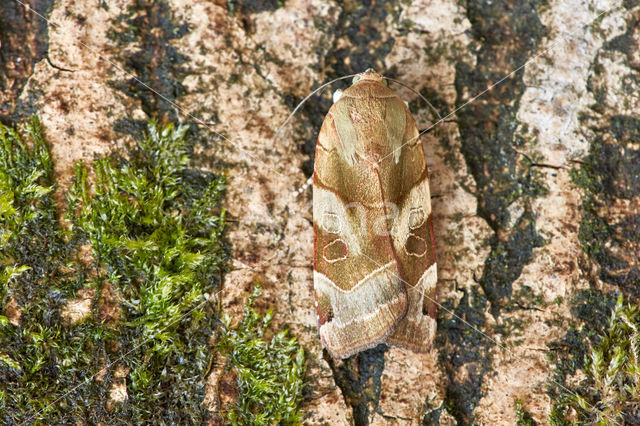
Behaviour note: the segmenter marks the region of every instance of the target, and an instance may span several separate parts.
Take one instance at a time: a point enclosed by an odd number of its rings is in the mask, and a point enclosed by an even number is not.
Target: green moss
[[[515,405],[517,418],[517,426],[535,426],[536,424],[530,413],[527,412],[524,408],[523,403],[521,399],[517,398],[515,401]]]
[[[637,424],[640,420],[640,313],[636,305],[626,304],[620,296],[611,314],[607,330],[585,356],[584,363],[585,380],[568,392],[563,392],[555,402],[551,417],[556,424],[568,424],[565,415],[569,409],[577,410],[580,423],[599,424],[604,425],[613,422],[620,424]]]
[[[585,196],[583,202],[584,217],[580,225],[579,234],[579,239],[583,251],[591,256],[600,257],[605,254],[604,244],[611,236],[612,230],[604,218],[599,215],[598,208],[600,204],[594,195],[598,193],[601,188],[601,183],[597,174],[590,165],[586,164],[581,167],[571,171],[571,176],[573,183],[585,190]]]
[[[76,181],[68,198],[73,213],[69,219],[79,233],[91,243],[96,260],[106,269],[109,281],[117,286],[122,294],[125,320],[121,327],[123,351],[129,353],[123,362],[130,370],[128,381],[131,391],[129,403],[140,421],[159,420],[168,416],[197,420],[206,414],[200,402],[204,394],[203,373],[209,358],[206,341],[213,328],[211,308],[207,311],[205,294],[215,291],[227,257],[222,242],[226,212],[219,207],[223,194],[224,178],[188,169],[187,145],[184,137],[188,127],[160,126],[153,122],[148,125],[148,135],[139,142],[139,150],[131,161],[116,164],[111,158],[99,159],[94,164],[96,182],[91,192],[88,187],[85,167],[79,163],[76,168]],[[159,397],[166,405],[166,411],[156,406]]]
[[[53,165],[37,119],[33,118],[24,131],[26,139],[15,129],[0,125],[0,227],[2,248],[0,252],[0,422],[7,424],[45,419],[52,423],[71,418],[93,419],[100,415],[103,405],[94,401],[106,400],[105,387],[86,388],[89,378],[100,369],[99,360],[104,358],[104,342],[112,337],[113,329],[93,321],[63,327],[60,318],[60,308],[76,291],[87,284],[85,277],[73,264],[73,247],[69,243],[70,235],[60,228],[57,211],[51,195],[55,187],[53,179]],[[9,309],[9,300],[15,301],[21,314],[18,320],[15,309]]]
[[[54,423],[65,421],[113,422],[117,419],[142,422],[203,422],[208,414],[203,405],[205,372],[212,348],[206,343],[213,330],[214,312],[204,296],[216,289],[228,255],[222,237],[226,215],[221,207],[225,178],[188,168],[186,127],[160,126],[152,122],[130,161],[99,159],[94,163],[95,185],[90,186],[86,178],[88,170],[81,163],[76,166],[76,181],[68,195],[67,219],[71,229],[61,229],[59,215],[51,196],[54,186],[53,167],[37,118],[26,129],[32,150],[15,130],[0,125],[0,184],[3,188],[0,203],[0,223],[2,231],[0,265],[0,418],[3,423],[45,420]],[[122,314],[119,322],[104,323],[99,316],[99,291],[95,292],[89,317],[77,324],[64,324],[59,312],[80,288],[102,289],[106,282],[120,290]],[[117,406],[108,406],[109,394],[117,366],[129,369],[125,381],[128,398]],[[81,264],[76,251],[87,241],[93,250],[93,265]],[[6,301],[15,299],[22,313],[19,325],[12,324]],[[106,373],[95,379],[99,370]]]
[[[549,415],[548,421],[550,426],[570,426],[572,425],[571,421],[567,420],[563,414],[562,409],[560,409],[556,406],[553,406]]]
[[[153,121],[129,161],[108,158],[96,159],[92,168],[77,163],[75,182],[67,195],[66,220],[70,226],[62,229],[60,216],[51,197],[55,188],[53,165],[37,118],[26,127],[27,144],[16,130],[0,125],[0,349],[0,423],[45,421],[49,423],[80,422],[204,423],[210,415],[203,405],[206,371],[213,350],[207,343],[215,327],[216,313],[205,297],[217,289],[229,255],[224,242],[225,211],[221,207],[226,178],[189,167],[187,127],[160,126]],[[239,406],[230,413],[229,421],[245,424],[299,423],[304,356],[299,346],[282,331],[269,342],[262,341],[272,315],[261,318],[252,308],[255,292],[246,310],[244,320],[236,331],[224,328],[221,346],[238,373],[240,392]],[[61,317],[62,308],[84,288],[96,289],[88,317],[76,324],[65,323]],[[118,289],[120,309],[119,320],[103,321],[100,293],[108,285]],[[128,398],[114,405],[109,396],[112,385],[124,379],[114,376],[117,369],[128,371],[124,380]],[[79,248],[89,242],[94,258],[88,265],[80,261]],[[16,301],[22,315],[17,326],[15,313],[10,312],[8,300]],[[96,176],[92,185],[86,177]]]
[[[301,414],[299,410],[305,367],[304,351],[293,338],[288,337],[286,330],[280,331],[267,342],[265,335],[273,316],[272,310],[262,317],[254,308],[255,299],[261,294],[261,289],[257,286],[252,293],[245,308],[243,320],[236,328],[230,328],[230,318],[226,318],[220,341],[220,352],[228,358],[227,368],[232,369],[237,373],[237,381],[239,392],[237,404],[228,414],[228,420],[233,424],[269,425],[276,424],[301,424]]]

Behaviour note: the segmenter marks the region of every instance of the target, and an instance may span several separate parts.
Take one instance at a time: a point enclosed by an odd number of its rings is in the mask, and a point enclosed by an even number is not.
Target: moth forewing
[[[321,341],[333,357],[344,358],[383,342],[391,343],[419,350],[426,350],[433,339],[435,328],[435,297],[436,271],[433,243],[428,172],[416,125],[405,103],[382,83],[382,77],[371,70],[357,76],[352,86],[344,91],[328,112],[319,134],[315,158],[313,191],[314,243],[314,285]]]

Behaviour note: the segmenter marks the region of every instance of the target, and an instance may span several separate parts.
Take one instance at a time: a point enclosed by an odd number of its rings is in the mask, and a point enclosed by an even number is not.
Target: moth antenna
[[[411,91],[415,94],[419,96],[432,110],[436,115],[438,117],[438,121],[432,124],[426,129],[419,132],[419,136],[420,136],[436,126],[437,124],[446,122],[444,118],[441,116],[437,110],[422,94],[406,84],[405,84],[398,80],[392,78],[386,77],[382,78],[396,83],[406,88]],[[450,142],[453,142],[451,135],[447,128],[447,132]],[[451,115],[450,113],[447,117]]]
[[[304,98],[295,108],[282,125],[278,129],[274,135],[273,140],[275,141],[280,133],[306,101],[310,99],[314,95],[322,90],[326,87],[338,81],[354,77],[359,74],[352,74],[346,76],[340,77],[332,80],[322,85],[316,89]]]
[[[406,88],[421,98],[431,109],[436,115],[440,121],[441,120],[443,119],[435,107],[419,92],[408,85],[401,82],[401,81],[388,77],[384,77],[384,76],[381,78],[391,81],[400,85]]]

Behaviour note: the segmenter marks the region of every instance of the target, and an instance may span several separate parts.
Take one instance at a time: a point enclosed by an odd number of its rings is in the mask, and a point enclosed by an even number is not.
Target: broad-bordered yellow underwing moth
[[[383,77],[371,69],[354,77],[352,85],[344,91],[330,109],[321,127],[316,148],[313,185],[314,257],[314,287],[321,342],[334,358],[345,358],[384,342],[420,351],[428,350],[435,334],[437,267],[434,248],[428,172],[423,148],[415,122],[404,102],[382,82]]]

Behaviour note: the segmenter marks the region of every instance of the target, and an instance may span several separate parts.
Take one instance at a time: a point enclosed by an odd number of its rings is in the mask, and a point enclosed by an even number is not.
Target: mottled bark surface
[[[265,291],[257,308],[274,308],[276,326],[289,328],[308,354],[308,387],[303,406],[308,424],[516,424],[516,398],[537,422],[545,424],[570,362],[589,348],[589,337],[601,328],[618,293],[637,303],[640,294],[640,7],[636,1],[480,1],[325,1],[315,0],[259,1],[121,1],[94,3],[82,1],[32,2],[29,12],[12,0],[5,0],[0,13],[0,120],[14,123],[38,112],[64,189],[73,173],[73,162],[127,147],[149,117],[193,123],[201,165],[230,175],[226,206],[233,218],[228,237],[233,247],[233,266],[224,279],[223,311],[238,319],[251,286],[258,279]],[[438,333],[432,352],[421,354],[381,346],[344,361],[334,361],[320,348],[313,302],[311,197],[309,188],[299,191],[311,173],[316,136],[331,101],[331,91],[348,85],[346,80],[311,98],[288,127],[273,140],[275,132],[298,102],[325,81],[371,67],[416,89],[446,118],[423,138],[430,172],[434,223],[440,276]],[[422,130],[438,120],[413,92],[391,85],[407,101]],[[32,11],[37,11],[53,24],[48,25]]]

